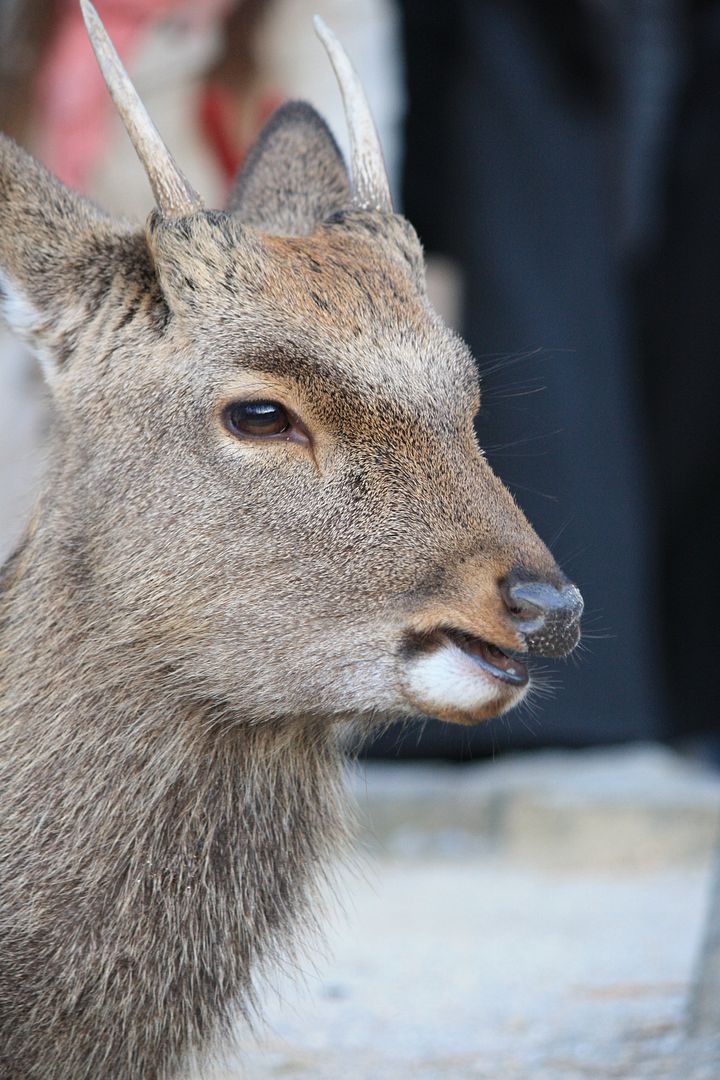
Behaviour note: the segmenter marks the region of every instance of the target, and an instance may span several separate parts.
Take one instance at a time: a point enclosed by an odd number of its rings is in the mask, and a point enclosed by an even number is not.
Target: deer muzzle
[[[407,697],[426,714],[461,723],[474,723],[500,714],[520,701],[532,681],[526,661],[532,656],[561,657],[569,654],[579,641],[583,601],[577,588],[566,580],[555,564],[533,574],[526,568],[515,568],[499,579],[473,568],[472,577],[465,577],[463,590],[414,615],[404,639],[402,684]]]

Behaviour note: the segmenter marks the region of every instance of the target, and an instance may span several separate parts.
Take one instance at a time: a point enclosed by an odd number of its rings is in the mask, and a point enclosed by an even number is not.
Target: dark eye
[[[286,410],[280,404],[270,401],[254,400],[250,401],[232,402],[225,410],[225,423],[231,433],[246,437],[268,437],[277,436],[291,431],[293,424]]]

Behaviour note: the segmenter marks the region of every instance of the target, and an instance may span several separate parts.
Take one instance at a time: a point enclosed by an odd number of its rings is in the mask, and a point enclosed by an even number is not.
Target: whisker
[[[560,428],[552,431],[524,437],[516,439],[506,443],[487,445],[484,448],[487,453],[506,458],[511,457],[518,457],[522,455],[511,455],[504,453],[506,450],[521,446],[532,444],[555,437],[559,435],[563,434],[564,429]],[[497,453],[502,450],[503,453]]]
[[[555,533],[549,543],[550,548],[554,548],[565,531],[574,519],[573,514],[570,517],[566,518],[564,522]]]
[[[538,384],[534,382],[529,382],[523,383],[519,382],[515,384],[508,384],[497,387],[490,387],[484,390],[482,397],[482,405],[492,405],[502,401],[506,401],[521,397],[526,397],[545,392],[548,388],[543,384]]]
[[[481,354],[477,359],[477,365],[481,380],[498,372],[522,362],[540,356],[545,350],[542,346],[514,353],[497,353]],[[484,363],[486,359],[490,359],[494,362],[488,364]]]
[[[557,502],[559,501],[557,496],[544,492],[538,490],[516,482],[510,482],[506,480],[505,482],[507,487],[514,491],[516,490],[535,495],[550,501]]]

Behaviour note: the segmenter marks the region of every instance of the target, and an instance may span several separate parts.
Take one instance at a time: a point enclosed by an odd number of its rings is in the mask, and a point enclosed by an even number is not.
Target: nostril
[[[510,615],[515,619],[522,622],[526,622],[534,620],[538,618],[543,614],[542,610],[535,606],[518,604],[514,598],[506,597],[505,600],[506,607]]]
[[[539,582],[519,582],[506,581],[501,583],[500,590],[507,610],[513,619],[521,623],[534,623],[541,622],[552,605],[553,598],[551,593],[558,593],[552,586]]]

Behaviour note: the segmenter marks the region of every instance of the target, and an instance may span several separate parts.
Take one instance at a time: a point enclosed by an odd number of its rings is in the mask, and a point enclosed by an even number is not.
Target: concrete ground
[[[588,1078],[720,1080],[720,1040],[688,1040],[684,1033],[688,996],[703,929],[720,814],[720,777],[663,750],[646,747],[574,753],[545,753],[468,766],[373,764],[358,768],[352,780],[362,823],[357,864],[342,873],[329,935],[298,976],[285,976],[266,998],[266,1023],[255,1038],[240,1032],[238,1057],[202,1080],[271,1080],[461,1080],[584,1080]]]

